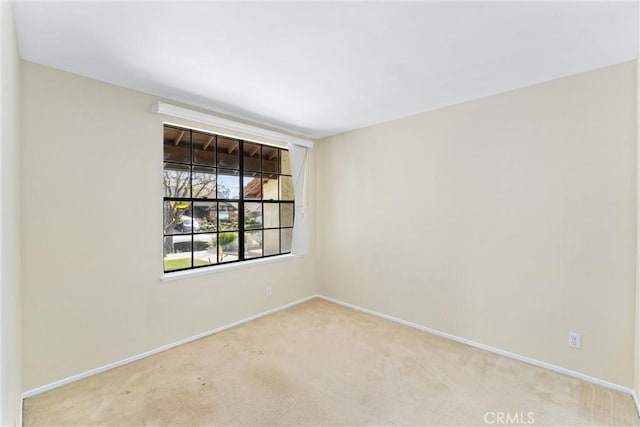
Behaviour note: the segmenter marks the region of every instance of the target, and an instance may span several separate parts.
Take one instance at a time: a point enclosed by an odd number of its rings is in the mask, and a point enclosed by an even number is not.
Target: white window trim
[[[289,147],[290,155],[295,145],[304,149],[304,154],[299,160],[300,162],[294,173],[294,167],[292,163],[292,172],[294,179],[295,202],[296,210],[291,253],[282,255],[211,266],[173,272],[165,272],[160,277],[162,281],[170,281],[185,278],[217,273],[242,268],[300,258],[306,253],[305,234],[304,207],[308,205],[308,192],[306,188],[308,184],[308,150],[313,148],[314,141],[271,130],[183,107],[157,101],[150,106],[153,113],[162,114],[225,128],[231,130],[286,143]]]
[[[231,270],[240,269],[267,264],[292,260],[302,258],[304,255],[288,254],[250,260],[246,260],[239,262],[234,262],[226,264],[220,264],[207,267],[201,267],[193,269],[164,273],[160,278],[163,282],[176,280],[211,274],[226,272]]]

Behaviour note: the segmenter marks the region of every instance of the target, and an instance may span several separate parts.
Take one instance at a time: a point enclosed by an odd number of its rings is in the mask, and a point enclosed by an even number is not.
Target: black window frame
[[[283,230],[289,230],[292,236],[295,213],[293,178],[291,173],[282,173],[282,153],[290,150],[280,147],[231,137],[188,127],[165,123],[163,127],[163,176],[165,183],[163,190],[163,273],[171,273],[239,263],[290,254],[291,239],[289,239],[289,250],[283,253]],[[174,240],[175,236],[190,236],[190,245],[183,245],[190,250],[190,267],[166,269],[167,246],[167,238],[171,239],[171,253],[177,253]],[[167,203],[189,204],[191,217],[191,230],[176,232],[175,226],[172,232],[168,232],[167,219]],[[215,197],[193,197],[193,176],[195,168],[215,170]],[[195,235],[216,235],[216,263],[196,265],[196,254]],[[175,195],[167,195],[165,170],[177,171],[181,168],[188,171],[189,197],[179,197]],[[171,159],[167,159],[167,128],[181,133],[180,141],[188,140],[189,148],[188,161]],[[196,221],[196,205],[200,202],[215,203],[216,211],[215,230],[195,230],[193,226]],[[193,137],[194,133],[211,137],[209,146],[213,147],[213,164],[196,163]],[[238,168],[221,166],[220,153],[218,143],[220,138],[237,142]],[[225,175],[221,171],[238,175],[238,198],[221,198],[218,189],[220,175]],[[224,233],[237,233],[237,259],[228,261],[222,260],[220,248],[220,236]],[[237,203],[237,229],[221,230],[220,219],[220,204],[232,204]],[[251,232],[261,231],[262,236],[261,247],[261,255],[246,257],[245,250],[245,235],[246,231]],[[245,203],[261,203],[261,228],[246,228],[245,211]],[[252,174],[259,174],[260,198],[245,198],[244,177],[245,173]],[[253,147],[259,146],[260,171],[245,169],[245,144],[249,144]],[[265,234],[266,230],[278,230],[278,253],[265,255]],[[265,227],[264,213],[266,204],[278,206],[278,227]],[[271,177],[277,177],[277,199],[265,199],[264,190],[264,179],[267,175]],[[269,171],[265,171],[265,159],[263,154],[266,146],[268,150],[277,150],[276,170],[272,166]],[[292,214],[290,226],[282,226],[283,206],[289,204]],[[283,200],[282,195],[283,178],[290,178],[290,189],[291,199]],[[180,215],[188,210],[182,210]],[[174,167],[168,169],[168,165]]]

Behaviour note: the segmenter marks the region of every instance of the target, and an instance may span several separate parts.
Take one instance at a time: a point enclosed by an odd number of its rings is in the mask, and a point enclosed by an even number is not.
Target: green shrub
[[[214,231],[216,230],[216,226],[215,222],[208,221],[206,218],[200,223],[200,227],[201,231]]]
[[[226,232],[228,233],[220,233],[218,236],[218,240],[220,247],[226,250],[232,251],[237,249],[237,233]]]
[[[249,217],[245,222],[245,228],[260,228],[261,224],[261,223],[258,219],[254,217]]]
[[[237,230],[238,228],[238,223],[237,221],[234,221],[230,222],[220,222],[220,231],[233,230]]]

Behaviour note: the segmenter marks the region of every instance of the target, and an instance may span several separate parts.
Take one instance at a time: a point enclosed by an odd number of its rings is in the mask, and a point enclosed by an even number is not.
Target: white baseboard
[[[229,324],[177,341],[143,353],[71,376],[48,384],[31,389],[22,393],[22,400],[88,377],[153,355],[161,352],[196,340],[231,328],[302,303],[315,298],[319,298],[334,303],[368,314],[413,328],[471,346],[553,371],[608,388],[614,390],[629,394],[633,399],[640,416],[640,402],[634,391],[630,388],[548,363],[463,338],[444,332],[381,313],[339,300],[321,295],[311,295],[311,296],[274,308]]]
[[[114,368],[145,358],[164,351],[205,337],[234,327],[279,311],[289,308],[317,297],[317,295],[311,295],[311,296],[277,307],[223,326],[156,348],[140,354],[136,355],[99,367],[47,384],[28,390],[22,393],[22,400],[60,387],[65,385]]]
[[[334,303],[368,314],[391,321],[445,338],[477,348],[484,350],[540,367],[595,384],[631,395],[634,399],[637,408],[640,408],[639,403],[635,394],[631,388],[594,377],[525,356],[514,353],[490,346],[434,329],[368,309],[318,294],[318,298]]]

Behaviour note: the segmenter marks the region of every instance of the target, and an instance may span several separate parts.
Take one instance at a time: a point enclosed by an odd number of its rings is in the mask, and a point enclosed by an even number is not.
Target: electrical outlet
[[[568,341],[568,345],[569,347],[578,349],[581,348],[581,334],[573,332],[569,332]]]
[[[266,288],[266,295],[267,297],[271,297],[272,295],[272,287],[270,286]]]

